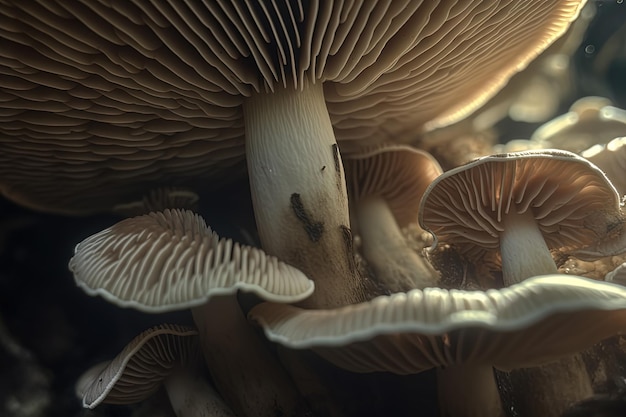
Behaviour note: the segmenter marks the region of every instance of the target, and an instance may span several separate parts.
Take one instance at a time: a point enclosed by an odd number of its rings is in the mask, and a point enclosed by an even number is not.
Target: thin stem
[[[192,310],[194,320],[198,328],[205,361],[215,384],[221,394],[239,416],[271,417],[277,415],[298,416],[303,410],[303,401],[287,372],[247,321],[234,296],[223,296],[214,298],[204,305]]]
[[[523,213],[507,213],[502,221],[504,229],[500,237],[500,247],[502,258],[503,279],[505,286],[509,286],[534,276],[557,273],[557,268],[537,223],[531,211],[527,211]]]
[[[356,216],[362,241],[362,254],[372,268],[377,280],[383,287],[391,292],[404,292],[416,288],[420,289],[435,286],[437,280],[435,271],[412,249],[408,246],[388,205],[382,198],[368,198],[358,203],[356,209]]]
[[[316,292],[302,304],[310,307],[331,308],[366,300],[362,283],[358,276],[354,260],[343,166],[326,106],[321,85],[304,83],[302,90],[294,90],[291,86],[271,93],[258,93],[244,103],[244,117],[246,129],[246,154],[256,220],[263,249],[268,253],[300,269],[316,282]]]

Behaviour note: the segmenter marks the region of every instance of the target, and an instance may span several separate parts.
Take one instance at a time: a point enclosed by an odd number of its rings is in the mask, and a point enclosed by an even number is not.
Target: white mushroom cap
[[[219,238],[205,223],[201,217],[189,211],[167,210],[124,220],[86,239],[76,246],[75,253],[69,264],[78,285],[89,294],[102,296],[112,303],[149,312],[162,312],[189,308],[201,305],[214,296],[232,294],[239,290],[252,292],[264,299],[280,302],[294,302],[304,299],[314,291],[313,283],[299,271],[265,254],[259,249],[240,245],[229,240]]]
[[[303,310],[292,306],[264,303],[253,308],[248,317],[262,326],[269,340],[294,349],[312,349],[336,365],[355,372],[387,371],[402,374],[421,372],[434,367],[454,365],[492,365],[505,369],[542,363],[586,348],[623,330],[626,323],[626,290],[620,286],[584,278],[556,274],[531,278],[512,286],[498,290],[478,291],[447,290],[431,288],[379,297],[369,302],[330,310]]]
[[[164,324],[145,331],[132,340],[112,361],[88,370],[81,378],[79,390],[84,390],[82,398],[84,407],[92,409],[102,403],[119,404],[130,404],[143,401],[156,392],[159,387],[164,386],[175,414],[179,417],[191,417],[199,415],[209,415],[217,417],[234,417],[235,414],[198,370],[196,366],[201,360],[200,347],[197,330],[181,326]]]
[[[390,137],[405,142],[423,127],[450,123],[478,107],[566,29],[585,2],[572,0],[532,2],[485,1],[477,2],[428,1],[287,3],[229,2],[185,2],[135,1],[107,4],[93,0],[79,3],[50,2],[14,2],[2,8],[0,112],[0,192],[19,203],[44,210],[71,213],[86,213],[103,210],[133,197],[147,187],[163,185],[218,185],[244,171],[244,125],[241,105],[252,95],[290,86],[299,90],[306,84],[324,83],[325,98],[336,135],[346,148],[378,143]]]
[[[612,105],[611,101],[604,97],[590,96],[579,99],[571,105],[570,111],[559,116],[540,126],[532,135],[530,139],[541,143],[544,148],[555,148],[567,150],[574,152],[581,152],[595,144],[606,143],[616,137],[626,135],[626,111]]]
[[[109,363],[101,364],[87,372],[81,379],[78,391],[82,391],[83,405],[88,408],[94,408],[102,403],[119,404],[127,404],[142,401],[155,392],[162,385],[164,380],[179,367],[189,366],[201,360],[200,348],[197,331],[192,328],[176,325],[165,324],[144,331],[127,344],[121,352]]]
[[[581,156],[589,160],[605,172],[607,176],[612,182],[621,196],[626,195],[626,136],[616,138],[605,144],[597,144],[586,150],[581,152]]]

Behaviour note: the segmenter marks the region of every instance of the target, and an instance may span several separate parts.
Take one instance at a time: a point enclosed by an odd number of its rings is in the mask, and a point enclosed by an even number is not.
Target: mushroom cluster
[[[617,270],[603,281],[560,273],[560,260],[571,255],[590,260],[626,252],[626,216],[611,177],[583,156],[558,148],[495,155],[486,141],[475,147],[484,158],[439,159],[425,151],[425,137],[474,113],[570,27],[586,2],[578,0],[400,1],[111,1],[3,2],[0,59],[0,194],[33,209],[75,215],[112,211],[128,217],[79,243],[68,265],[79,288],[117,305],[151,313],[190,309],[195,329],[164,325],[139,334],[109,365],[85,373],[78,390],[85,406],[143,400],[164,383],[176,413],[249,416],[347,415],[309,364],[310,354],[350,373],[419,374],[435,369],[442,416],[505,416],[510,407],[498,379],[508,378],[519,414],[552,417],[593,394],[594,385],[580,352],[626,329],[626,290]],[[259,248],[219,237],[196,211],[199,197],[247,174]],[[537,147],[564,148],[553,138]],[[146,386],[140,384],[150,371],[158,377]]]

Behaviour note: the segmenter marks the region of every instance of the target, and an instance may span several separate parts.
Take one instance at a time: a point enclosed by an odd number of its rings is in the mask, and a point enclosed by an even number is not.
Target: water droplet
[[[622,4],[623,2],[623,0],[617,0],[615,1],[619,4]]]
[[[585,52],[585,53],[590,55],[594,53],[595,51],[595,46],[590,44],[591,45],[587,45],[584,50]]]

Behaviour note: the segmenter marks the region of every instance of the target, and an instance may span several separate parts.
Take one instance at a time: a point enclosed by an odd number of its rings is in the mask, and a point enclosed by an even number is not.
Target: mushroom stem
[[[246,129],[246,154],[256,220],[263,250],[300,269],[316,283],[316,291],[302,304],[318,308],[329,308],[365,301],[363,285],[359,279],[354,258],[349,220],[347,195],[342,162],[324,99],[322,85],[305,82],[299,91],[289,86],[277,89],[273,92],[257,93],[244,102],[244,118]]]
[[[499,391],[496,382],[493,367],[484,365],[463,365],[461,366],[451,366],[444,369],[438,369],[437,374],[440,410],[441,416],[488,417],[504,417],[505,415],[501,402]]]
[[[235,417],[234,413],[210,384],[194,371],[189,369],[178,369],[165,379],[164,384],[173,410],[177,417],[211,416],[216,417]]]
[[[502,259],[502,267],[504,286],[510,286],[532,276],[557,273],[557,268],[531,210],[527,210],[523,213],[511,213],[505,214],[502,223],[504,229],[501,233],[500,248]]]
[[[238,416],[247,416],[268,417],[278,415],[298,416],[304,410],[303,401],[286,371],[247,321],[234,296],[218,296],[201,306],[192,309],[193,318],[197,326],[205,360],[217,389]]]
[[[515,410],[522,416],[535,416],[556,417],[560,416],[577,402],[590,398],[593,394],[593,389],[581,355],[577,354],[572,356],[563,358],[545,365],[531,368],[524,368],[513,370],[509,374]]]
[[[528,410],[522,411],[522,415],[540,415],[548,417],[557,417],[573,403],[591,396],[593,392],[587,371],[579,353],[544,365],[516,370],[511,373],[511,383],[514,392],[521,391],[525,397],[531,388],[534,395],[529,395],[523,403],[532,403]],[[531,210],[521,213],[510,213],[505,216],[502,223],[504,228],[501,237],[501,252],[504,284],[508,286],[538,275],[557,273],[557,268]]]
[[[359,202],[356,208],[356,216],[362,241],[362,254],[372,268],[378,282],[391,292],[405,292],[416,288],[420,289],[436,286],[436,273],[415,251],[408,246],[388,205],[383,198],[369,198]]]

